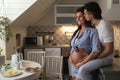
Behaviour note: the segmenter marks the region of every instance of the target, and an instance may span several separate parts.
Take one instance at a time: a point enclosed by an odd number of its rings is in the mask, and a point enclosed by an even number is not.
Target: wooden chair
[[[44,72],[45,70],[44,75],[44,80],[48,77],[50,78],[51,77],[60,78],[58,79],[63,80],[62,75],[62,69],[63,61],[63,57],[61,56],[43,56],[44,62]]]
[[[26,58],[26,60],[34,61],[40,64],[42,68],[41,69],[41,73],[39,77],[43,80],[43,73],[44,71],[43,72],[44,63],[43,59],[44,61],[43,56],[45,56],[45,51],[27,51]]]

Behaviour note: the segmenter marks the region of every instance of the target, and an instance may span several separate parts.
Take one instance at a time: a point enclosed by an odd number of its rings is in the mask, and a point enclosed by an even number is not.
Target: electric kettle
[[[17,69],[19,60],[19,55],[16,51],[15,53],[11,55],[11,66],[13,69]]]

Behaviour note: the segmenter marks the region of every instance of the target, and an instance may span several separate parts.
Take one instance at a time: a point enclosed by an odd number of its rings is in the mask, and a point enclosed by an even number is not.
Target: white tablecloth
[[[19,70],[23,73],[17,76],[11,77],[4,77],[4,76],[0,74],[0,80],[30,80],[37,79],[39,76],[41,71],[35,72],[27,72],[24,70]],[[25,67],[40,67],[41,69],[41,65],[35,62],[31,61],[25,61]]]

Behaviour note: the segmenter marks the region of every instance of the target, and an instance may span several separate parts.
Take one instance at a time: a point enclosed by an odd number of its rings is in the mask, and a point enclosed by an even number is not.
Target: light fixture
[[[62,26],[62,31],[65,32],[74,32],[77,28],[77,26]]]
[[[61,29],[62,33],[65,34],[67,40],[68,39],[69,41],[69,38],[70,40],[74,32],[78,27],[74,25],[69,26],[71,25],[67,26],[62,26]]]
[[[66,37],[67,36],[69,36],[73,35],[73,32],[65,32]]]

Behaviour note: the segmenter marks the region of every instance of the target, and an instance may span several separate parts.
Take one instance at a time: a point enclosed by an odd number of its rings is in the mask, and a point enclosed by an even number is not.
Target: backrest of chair
[[[62,72],[63,58],[62,56],[44,56],[44,62],[45,66],[44,64],[45,69],[45,73],[48,74],[61,74]]]
[[[42,58],[44,57],[41,57],[45,55],[45,51],[27,51],[27,55],[26,53],[27,57],[26,55],[27,60],[34,61],[41,64],[43,67],[44,63],[43,65],[44,62]]]

